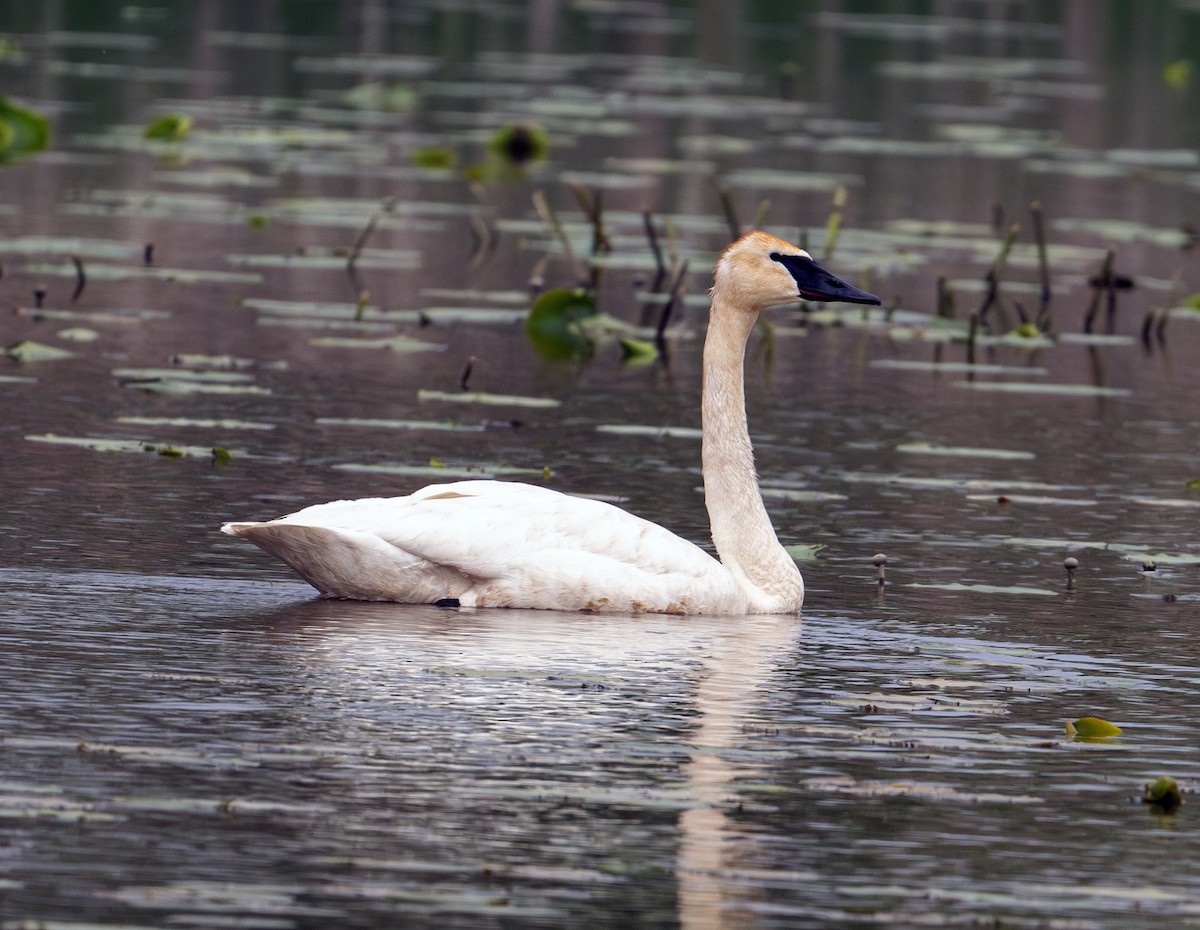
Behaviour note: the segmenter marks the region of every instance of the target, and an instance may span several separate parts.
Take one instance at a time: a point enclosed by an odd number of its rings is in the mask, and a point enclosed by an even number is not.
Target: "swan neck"
[[[783,612],[798,610],[803,596],[803,583],[793,560],[780,545],[760,494],[746,415],[744,376],[744,360],[747,341],[757,319],[757,313],[730,305],[715,293],[704,350],[704,381],[702,393],[702,462],[705,496],[715,546],[722,561],[762,611]]]

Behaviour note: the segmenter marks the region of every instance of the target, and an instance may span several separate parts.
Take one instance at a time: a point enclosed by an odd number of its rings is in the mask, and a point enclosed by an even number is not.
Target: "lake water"
[[[725,927],[985,926],[1097,928],[1187,926],[1200,920],[1196,830],[1197,550],[1200,315],[1184,306],[1196,290],[1197,88],[1184,64],[1200,22],[1196,4],[992,3],[886,4],[428,3],[52,4],[0,10],[5,93],[52,119],[49,150],[0,169],[0,344],[52,346],[71,356],[1,366],[0,591],[0,927]],[[885,298],[887,313],[779,310],[750,346],[747,395],[761,481],[782,542],[821,549],[802,563],[809,593],[802,618],[688,618],[479,611],[324,601],[254,547],[215,532],[222,520],[266,518],[321,500],[408,492],[440,476],[494,474],[604,497],[706,544],[698,458],[699,352],[711,260],[732,234],[720,190],[744,227],[755,218]],[[532,203],[542,190],[584,265],[594,238],[573,187],[599,197],[611,251],[596,291],[599,310],[633,325],[658,319],[643,211],[651,211],[664,251],[690,263],[662,362],[624,365],[616,336],[598,334],[589,360],[557,362],[538,353],[523,329],[533,279],[552,289],[578,283],[562,242]],[[520,177],[487,160],[494,131],[526,121],[545,128],[550,149]],[[1030,203],[1042,204],[1052,289],[1048,335],[1012,333],[1042,302]],[[1000,274],[1000,298],[968,348],[967,331],[1010,223],[1021,227]],[[1172,816],[1136,800],[1157,775],[1179,779],[1186,801]],[[1106,743],[1068,740],[1065,721],[1096,715],[1124,728]],[[144,127],[166,113],[194,121],[181,141],[146,141]],[[1109,249],[1132,289],[1092,289]],[[827,219],[839,187],[846,197],[839,238],[827,260]],[[936,317],[939,278],[954,292],[953,320]],[[887,553],[887,585],[876,584],[875,553]]]

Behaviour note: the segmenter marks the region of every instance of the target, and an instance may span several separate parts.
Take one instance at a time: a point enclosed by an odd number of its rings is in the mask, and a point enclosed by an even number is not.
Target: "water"
[[[55,118],[52,151],[2,170],[3,261],[1,342],[31,340],[72,350],[74,358],[5,366],[0,558],[0,922],[16,926],[566,926],[1184,926],[1200,912],[1190,798],[1173,817],[1132,800],[1160,773],[1196,784],[1195,532],[1196,324],[1181,311],[1144,347],[1143,314],[1189,296],[1195,92],[1167,88],[1160,73],[1197,15],[1183,4],[1151,3],[1135,24],[1081,4],[947,4],[941,15],[879,19],[873,9],[801,6],[773,24],[765,11],[499,4],[476,10],[365,4],[321,11],[199,2],[184,25],[156,8],[89,3],[0,14],[26,57],[4,64],[9,92]],[[775,314],[773,341],[752,344],[747,393],[762,482],[782,541],[824,547],[803,567],[809,591],[804,617],[742,620],[470,611],[324,602],[257,550],[214,532],[223,519],[267,517],[324,499],[408,492],[430,478],[361,467],[519,468],[561,490],[604,495],[699,542],[706,539],[695,438],[616,435],[597,426],[697,427],[702,296],[712,256],[728,237],[717,186],[726,182],[744,223],[769,197],[768,228],[821,250],[834,186],[850,192],[831,269],[866,280],[897,309],[891,321]],[[598,289],[601,310],[637,323],[653,268],[640,211],[674,218],[691,296],[665,366],[622,367],[616,344],[602,341],[587,364],[548,363],[533,352],[519,321],[528,282],[546,251],[546,287],[572,285],[571,269],[529,200],[543,188],[585,257],[592,235],[567,184],[600,188],[616,259]],[[970,373],[963,342],[934,340],[936,278],[953,280],[959,321],[982,302],[982,278],[998,252],[991,202],[1025,229],[1002,277],[1009,323],[1038,304],[1027,204],[1045,205],[1058,342],[981,345]],[[551,157],[525,180],[470,189],[459,173],[411,168],[415,149],[445,144],[471,165],[495,124],[534,117],[551,132]],[[1138,286],[1118,295],[1117,338],[1074,341],[1107,247]],[[419,399],[418,390],[456,392],[471,357],[470,389],[560,401],[540,408]],[[229,393],[167,391],[151,368],[241,375]],[[177,146],[147,146],[140,128],[164,110],[193,114],[194,134]],[[1064,722],[1087,714],[1120,723],[1123,736],[1106,744],[1067,741]],[[319,342],[400,335],[445,348],[412,353]],[[143,441],[151,450],[100,451],[52,440]],[[374,216],[352,280],[344,261]],[[888,553],[888,586],[876,586],[871,556]],[[73,255],[81,256],[88,280],[76,303]],[[476,253],[481,229],[497,237],[494,252]],[[1073,591],[1061,565],[1078,557]],[[36,287],[51,315],[31,312]],[[361,289],[372,307],[353,321]]]

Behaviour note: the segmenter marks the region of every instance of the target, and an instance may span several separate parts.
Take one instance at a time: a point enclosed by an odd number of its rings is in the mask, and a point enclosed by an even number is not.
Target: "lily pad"
[[[623,361],[628,364],[645,364],[653,361],[658,358],[659,352],[656,346],[652,343],[627,337],[623,337],[619,340],[622,350]]]
[[[1075,741],[1106,741],[1123,733],[1121,728],[1103,719],[1091,716],[1087,716],[1071,721],[1067,721],[1066,730],[1068,738]]]
[[[16,104],[4,97],[0,96],[0,163],[13,161],[44,150],[49,144],[49,124],[47,118],[32,110]]]
[[[186,138],[191,130],[193,123],[192,118],[186,114],[178,113],[168,113],[157,118],[147,125],[143,134],[145,139],[158,141],[175,142],[181,141]]]
[[[1146,803],[1150,804],[1165,814],[1172,814],[1179,808],[1183,801],[1182,791],[1176,780],[1169,776],[1160,776],[1145,786],[1142,799]]]
[[[586,291],[565,288],[548,291],[537,298],[526,320],[526,331],[539,354],[546,358],[560,360],[584,360],[590,357],[594,348],[593,342],[582,326],[583,321],[597,316],[595,298]]]
[[[796,562],[811,562],[816,561],[818,552],[826,547],[822,544],[794,544],[783,547]]]

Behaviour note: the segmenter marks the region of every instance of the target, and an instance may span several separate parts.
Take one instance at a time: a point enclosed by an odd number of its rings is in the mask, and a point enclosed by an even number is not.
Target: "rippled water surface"
[[[63,349],[62,359],[0,359],[0,438],[0,927],[788,927],[979,926],[1102,928],[1187,926],[1200,920],[1195,814],[1199,495],[1196,289],[1197,93],[1183,68],[1200,16],[1187,2],[1138,3],[1144,17],[1084,2],[915,5],[448,4],[61,5],[0,9],[0,72],[6,93],[51,119],[49,150],[0,169],[0,343]],[[887,313],[780,310],[752,339],[747,364],[749,416],[767,503],[784,544],[821,548],[802,564],[809,592],[802,618],[684,618],[462,610],[324,601],[253,547],[215,532],[222,520],[270,517],[319,500],[408,492],[439,477],[487,473],[605,497],[706,544],[698,458],[699,351],[710,263],[731,234],[727,210],[808,247],[832,269],[884,296]],[[625,365],[615,336],[597,335],[588,360],[550,361],[525,336],[531,290],[578,284],[565,244],[588,266],[595,234],[576,191],[598,201],[612,252],[599,258],[598,309],[631,325],[657,322],[647,210],[669,258],[689,261],[663,361]],[[511,123],[537,123],[551,140],[546,158],[514,174],[488,174],[488,139]],[[1042,302],[1031,201],[1044,209],[1054,320],[1043,337],[1015,330]],[[1186,798],[1172,815],[1138,802],[1145,782],[1173,775]],[[1021,226],[999,274],[1001,299],[967,343],[1009,225]],[[1069,741],[1065,721],[1097,715],[1124,729],[1109,742]],[[186,139],[147,142],[143,127],[166,112],[193,118]],[[1108,250],[1132,289],[1094,289]],[[840,187],[847,199],[832,255],[826,223]],[[939,278],[954,295],[953,320],[936,317]],[[540,190],[565,229],[561,237],[533,205]],[[876,584],[877,552],[888,555],[886,586]]]

